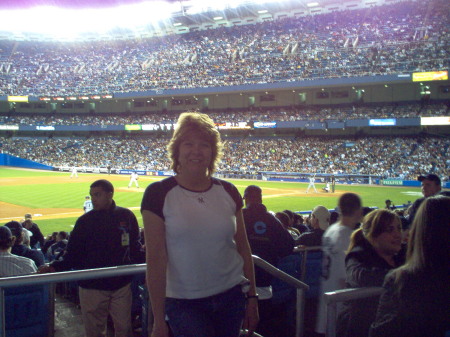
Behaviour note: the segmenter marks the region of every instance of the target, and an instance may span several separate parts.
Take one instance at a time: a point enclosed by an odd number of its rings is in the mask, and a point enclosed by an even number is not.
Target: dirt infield
[[[317,186],[318,193],[313,192],[307,193],[305,189],[298,190],[300,189],[291,189],[293,190],[265,187],[264,186],[263,193],[263,199],[272,198],[282,197],[287,196],[302,197],[306,197],[310,196],[327,198],[330,197],[335,197],[347,192],[349,191],[344,191],[340,190],[333,193],[329,193],[322,191]],[[236,187],[246,188],[251,183],[243,185],[239,184],[235,184]]]
[[[41,208],[29,210],[31,208],[18,205],[11,204],[0,201],[0,221],[5,221],[12,220],[21,221],[26,213],[31,213],[33,216],[33,218],[39,217],[41,219],[50,219],[61,218],[78,217],[82,215],[83,211],[79,209],[69,208]]]
[[[101,175],[97,174],[87,175],[81,175],[77,178],[70,178],[70,175],[62,175],[52,177],[51,184],[59,184],[77,183],[84,182],[92,182],[98,179],[107,179],[111,181],[121,181],[128,182],[128,176],[112,175]],[[43,177],[21,177],[19,178],[1,178],[1,185],[33,185],[45,183],[46,184],[50,182],[41,178]]]
[[[22,220],[25,213],[31,213],[34,218],[46,219],[80,217],[83,213],[82,209],[72,208],[45,208],[33,209],[0,201],[0,221],[17,220]],[[145,188],[127,187],[130,178],[126,175],[85,174],[81,174],[78,178],[71,179],[69,173],[65,174],[61,174],[51,178],[51,184],[65,184],[85,182],[89,183],[99,179],[107,179],[114,182],[123,182],[122,187],[116,187],[116,191],[132,193],[143,193]],[[264,199],[289,196],[298,197],[306,197],[310,196],[327,198],[338,196],[348,191],[339,190],[335,193],[328,193],[321,191],[321,184],[317,184],[318,193],[306,193],[306,189],[284,189],[264,187]],[[42,179],[42,177],[21,177],[19,178],[6,178],[0,179],[1,185],[34,185],[48,183],[48,180]],[[149,176],[141,176],[139,182],[145,187],[149,182],[161,179]],[[244,188],[253,183],[247,181],[241,183],[237,183],[235,187]],[[131,209],[138,209],[138,207],[134,207]]]
[[[74,217],[78,217],[83,214],[83,210],[75,208],[43,208],[31,209],[28,207],[12,204],[0,201],[0,221],[16,220],[21,221],[26,213],[31,213],[34,218],[45,219],[67,218]],[[94,180],[106,178],[111,181],[124,181],[125,185],[128,180],[128,176],[122,176],[112,175],[108,176],[102,175],[81,175],[77,178],[71,179],[69,174],[65,175],[62,174],[51,178],[51,182],[54,184],[64,184],[86,182],[93,182]],[[48,183],[46,180],[41,177],[21,177],[19,178],[3,178],[0,180],[1,184],[6,186],[33,185]]]

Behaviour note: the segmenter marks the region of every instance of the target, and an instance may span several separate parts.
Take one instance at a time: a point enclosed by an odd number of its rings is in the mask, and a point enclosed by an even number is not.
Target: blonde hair
[[[436,271],[448,268],[448,262],[450,258],[450,249],[448,244],[450,237],[450,221],[448,215],[448,211],[450,208],[450,198],[443,196],[435,196],[427,198],[423,201],[418,210],[412,224],[409,238],[406,261],[403,269],[413,272],[424,270],[432,270]]]
[[[347,253],[348,253],[356,246],[361,245],[368,241],[370,245],[372,240],[380,235],[387,230],[387,226],[395,222],[399,227],[401,224],[401,220],[395,212],[385,209],[379,209],[371,212],[366,215],[363,219],[361,227],[357,230],[353,232],[350,240],[350,244]]]
[[[188,138],[194,136],[198,137],[206,141],[210,144],[212,151],[212,158],[208,168],[208,176],[212,175],[216,169],[222,155],[222,150],[223,146],[220,135],[212,119],[206,114],[194,112],[185,112],[180,115],[177,122],[174,133],[167,147],[169,159],[171,160],[171,168],[175,173],[179,173],[179,148],[181,143]]]

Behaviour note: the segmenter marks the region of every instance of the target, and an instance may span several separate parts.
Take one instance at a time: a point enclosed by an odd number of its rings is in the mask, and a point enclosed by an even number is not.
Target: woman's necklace
[[[180,187],[184,195],[191,199],[195,199],[199,204],[206,204],[207,199],[205,195],[205,193],[208,191],[197,192],[189,190],[181,186]]]
[[[182,191],[185,196],[191,199],[195,199],[198,203],[205,206],[207,201],[206,194],[211,188],[212,181],[208,177],[207,181],[203,180],[204,181],[196,181],[194,184],[191,179],[186,181],[184,178],[179,175],[175,177],[177,181],[178,185],[180,185]],[[195,191],[199,189],[201,191]]]
[[[211,182],[208,178],[208,183],[209,185],[205,190],[198,192],[190,189],[182,185],[178,179],[177,180],[177,181],[181,188],[183,192],[183,194],[192,199],[196,199],[196,201],[200,204],[206,204],[207,200],[205,193],[208,192],[211,187]]]

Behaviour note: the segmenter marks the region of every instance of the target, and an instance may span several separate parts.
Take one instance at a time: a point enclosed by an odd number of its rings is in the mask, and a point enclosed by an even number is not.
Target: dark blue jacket
[[[28,248],[27,246],[20,244],[18,245],[14,245],[12,248],[11,253],[20,256],[26,257],[33,260],[35,263],[37,267],[39,267],[45,263],[44,260],[44,256],[41,251]]]
[[[125,265],[142,262],[141,257],[139,241],[139,229],[136,217],[131,211],[125,208],[117,207],[114,202],[109,210],[93,210],[83,215],[78,219],[70,236],[65,254],[62,260],[55,261],[50,265],[58,271],[89,269]],[[79,281],[79,285],[84,288],[103,290],[116,290],[124,286],[131,281],[132,276],[121,276],[116,277]],[[128,235],[129,239],[127,244],[123,242],[124,235]]]
[[[253,204],[248,207],[243,209],[243,213],[246,230],[252,253],[272,264],[276,266],[280,258],[289,255],[293,252],[294,242],[292,237],[275,216],[268,212],[266,208],[263,204]],[[272,276],[258,267],[255,267],[256,286],[261,287],[271,286]]]
[[[347,255],[345,260],[346,270],[346,282],[347,288],[372,287],[381,287],[385,277],[390,270],[403,264],[405,255],[401,252],[394,257],[396,265],[395,267],[387,263],[374,249],[369,243],[366,243],[355,247]],[[364,337],[368,336],[370,324],[374,321],[379,300],[379,296],[354,301],[344,302],[344,307],[338,318],[336,336],[341,337]]]

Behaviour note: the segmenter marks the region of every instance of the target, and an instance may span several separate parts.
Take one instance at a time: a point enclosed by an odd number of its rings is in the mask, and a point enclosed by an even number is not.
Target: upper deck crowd
[[[0,95],[31,95],[35,96],[87,94],[144,91],[160,88],[169,89],[228,86],[234,85],[297,81],[323,78],[383,75],[387,74],[442,70],[449,68],[449,2],[444,0],[427,1],[408,1],[375,7],[302,17],[292,17],[251,25],[228,27],[148,39],[65,43],[0,41]]]

